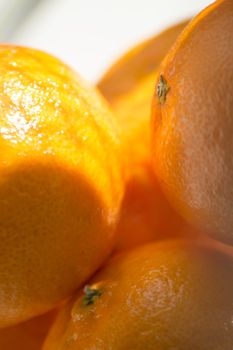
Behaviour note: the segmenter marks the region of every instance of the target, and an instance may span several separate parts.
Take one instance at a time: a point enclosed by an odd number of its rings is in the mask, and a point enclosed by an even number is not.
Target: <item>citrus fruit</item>
[[[0,349],[5,350],[41,350],[44,341],[50,327],[53,321],[55,316],[55,312],[50,312],[50,313],[40,316],[7,328],[0,329]]]
[[[153,243],[133,249],[115,256],[89,283],[78,295],[76,301],[71,301],[59,315],[48,337],[43,350],[89,350],[93,349],[104,350],[171,350],[175,349],[184,350],[190,349],[205,350],[231,350],[233,333],[232,321],[233,285],[232,279],[233,267],[233,255],[206,241],[198,241],[191,243],[189,241],[174,240],[158,243]]]
[[[167,237],[174,235],[188,234],[190,229],[178,215],[174,211],[168,202],[160,188],[157,180],[153,173],[151,165],[150,142],[150,110],[157,72],[157,68],[179,34],[188,23],[187,21],[176,25],[166,30],[160,34],[138,45],[125,54],[111,67],[98,84],[99,88],[111,105],[116,115],[122,131],[123,147],[123,156],[125,156],[126,180],[126,188],[121,209],[121,213],[116,236],[117,238],[116,249],[121,250],[126,249],[155,239]]]
[[[96,90],[88,86],[74,71],[57,59],[40,51],[21,47],[2,45],[0,51],[0,199],[0,327],[10,325],[45,312],[67,297],[97,269],[112,249],[114,232],[123,190],[123,184],[119,137],[114,119],[103,99]]]
[[[198,15],[186,28],[170,51],[159,69],[156,92],[153,101],[152,124],[152,148],[154,167],[156,174],[167,197],[175,208],[186,220],[209,233],[215,238],[227,243],[233,244],[233,213],[232,209],[233,197],[233,140],[232,136],[233,128],[233,26],[233,0],[217,1]]]
[[[129,174],[136,164],[144,164],[150,160],[150,110],[158,67],[165,56],[171,47],[188,22],[186,21],[179,24],[175,25],[158,35],[139,44],[121,57],[106,73],[98,83],[98,87],[104,96],[109,102],[115,113],[121,127],[123,142],[125,160],[128,165],[128,170]]]

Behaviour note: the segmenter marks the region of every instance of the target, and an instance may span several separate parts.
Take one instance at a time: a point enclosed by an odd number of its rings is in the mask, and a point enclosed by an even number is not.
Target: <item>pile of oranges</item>
[[[125,55],[108,71],[95,88],[88,85],[71,69],[58,59],[37,50],[9,45],[0,45],[0,323],[0,350],[233,350],[233,344],[233,82],[233,0],[219,0],[207,8],[192,20],[176,25],[157,36],[139,45]]]

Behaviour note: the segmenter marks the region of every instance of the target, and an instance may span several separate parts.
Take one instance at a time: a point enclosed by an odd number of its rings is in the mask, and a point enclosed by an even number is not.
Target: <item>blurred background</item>
[[[181,20],[191,17],[214,1],[208,0],[0,0],[0,42],[10,42],[42,49],[59,57],[74,68],[87,79],[92,82],[96,81],[111,63],[125,51],[140,41],[153,35],[167,27]]]

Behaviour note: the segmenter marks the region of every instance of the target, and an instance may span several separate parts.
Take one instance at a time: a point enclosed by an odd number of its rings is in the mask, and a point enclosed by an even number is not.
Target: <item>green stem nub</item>
[[[158,99],[160,104],[164,104],[166,102],[166,98],[169,91],[170,91],[170,87],[168,85],[166,80],[163,75],[160,75],[159,84],[158,82],[157,89],[157,93]]]
[[[91,305],[94,304],[95,300],[99,298],[102,294],[102,292],[101,290],[96,288],[92,288],[91,286],[87,285],[84,288],[84,294],[85,294],[82,301],[82,305],[85,306]]]

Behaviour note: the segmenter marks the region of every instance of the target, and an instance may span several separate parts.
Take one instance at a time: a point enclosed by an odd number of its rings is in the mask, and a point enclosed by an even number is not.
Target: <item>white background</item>
[[[211,3],[211,0],[42,0],[24,20],[8,41],[45,50],[59,57],[78,71],[88,80],[95,82],[109,65],[126,50],[137,42],[157,33],[157,32],[178,21],[192,16]]]

